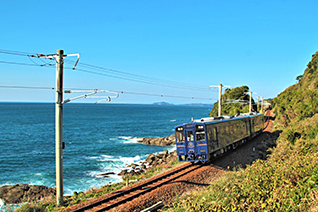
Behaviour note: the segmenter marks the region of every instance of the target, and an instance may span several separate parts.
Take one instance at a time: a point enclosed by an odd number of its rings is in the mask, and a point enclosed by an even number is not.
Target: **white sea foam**
[[[175,122],[177,120],[173,119],[175,120],[170,120],[170,122]]]
[[[143,139],[141,138],[133,137],[129,136],[120,136],[116,139],[113,140],[118,140],[124,143],[139,143],[137,142]]]

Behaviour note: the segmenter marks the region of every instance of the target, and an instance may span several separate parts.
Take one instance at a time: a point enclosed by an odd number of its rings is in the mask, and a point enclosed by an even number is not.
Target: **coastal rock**
[[[172,135],[167,137],[149,138],[145,138],[138,140],[139,143],[143,143],[148,145],[152,145],[167,146],[175,145],[176,144],[175,141],[175,137],[176,136]]]
[[[149,163],[150,165],[154,159],[155,161],[156,156],[154,154],[150,154],[146,159],[145,162]]]
[[[108,172],[104,173],[96,174],[95,177],[108,177],[109,175],[113,175],[116,173],[112,172]]]
[[[163,153],[159,153],[155,155],[153,154],[149,155],[146,160],[146,161],[150,166],[154,167],[162,164],[166,164],[171,162],[175,159],[177,155],[176,150],[172,152],[169,153],[166,149]]]
[[[177,154],[176,150],[172,152],[168,152],[168,150],[166,150],[161,153],[156,154],[150,154],[143,163],[139,166],[135,164],[137,166],[133,166],[133,164],[129,165],[129,167],[134,168],[130,171],[126,169],[121,171],[118,175],[119,175],[123,176],[121,177],[128,176],[138,175],[145,172],[150,167],[155,167],[160,165],[167,164],[174,161],[177,156]],[[148,166],[145,165],[148,164]]]
[[[129,170],[125,169],[123,170],[119,173],[117,174],[123,176],[127,174],[129,172],[127,171]]]
[[[37,201],[43,200],[44,198],[49,197],[52,195],[56,195],[56,189],[54,188],[49,188],[42,185],[35,185],[21,184],[17,184],[15,185],[7,185],[0,187],[0,199],[2,199],[3,200],[5,204],[10,204],[26,202]]]

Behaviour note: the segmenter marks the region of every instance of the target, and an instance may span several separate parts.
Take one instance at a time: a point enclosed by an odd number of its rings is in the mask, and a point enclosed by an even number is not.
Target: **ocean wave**
[[[139,143],[137,142],[143,139],[141,138],[140,138],[129,136],[119,136],[118,139],[118,141],[120,141],[124,143]],[[116,140],[115,138],[114,140]]]

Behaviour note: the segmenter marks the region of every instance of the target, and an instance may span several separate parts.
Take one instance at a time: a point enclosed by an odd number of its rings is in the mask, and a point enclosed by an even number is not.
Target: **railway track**
[[[182,167],[171,171],[159,176],[149,180],[141,184],[132,187],[126,190],[119,191],[110,196],[107,196],[106,198],[94,203],[90,204],[78,209],[72,211],[74,212],[88,212],[92,211],[96,212],[105,211],[112,209],[116,207],[140,196],[170,182],[177,179],[182,176],[195,170],[203,166],[197,164],[193,165],[190,163]]]

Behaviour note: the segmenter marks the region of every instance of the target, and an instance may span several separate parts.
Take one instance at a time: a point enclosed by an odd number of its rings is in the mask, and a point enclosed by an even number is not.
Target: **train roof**
[[[198,123],[205,123],[218,122],[237,119],[242,119],[250,117],[259,116],[257,115],[262,115],[262,113],[257,113],[253,112],[255,113],[247,113],[241,114],[238,116],[234,116],[232,115],[228,116],[212,117],[203,118],[199,119],[193,120],[193,122]]]

